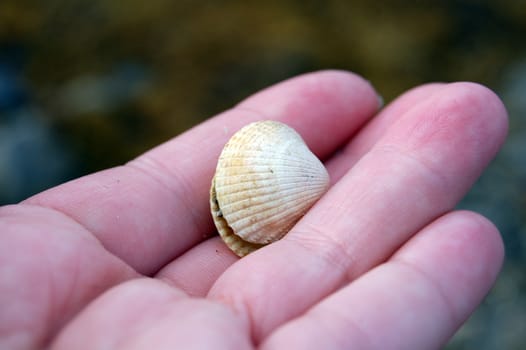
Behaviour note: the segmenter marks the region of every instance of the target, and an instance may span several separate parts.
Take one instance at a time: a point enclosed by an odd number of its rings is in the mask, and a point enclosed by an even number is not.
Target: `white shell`
[[[222,238],[233,251],[242,256],[264,245],[277,240],[284,236],[320,197],[327,191],[329,183],[329,176],[323,165],[308,148],[298,133],[286,125],[275,121],[265,121],[249,124],[236,133],[225,146],[219,158],[211,190],[211,209],[215,224]]]

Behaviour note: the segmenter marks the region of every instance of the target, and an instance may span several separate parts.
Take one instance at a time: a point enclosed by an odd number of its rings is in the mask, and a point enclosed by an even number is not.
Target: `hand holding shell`
[[[299,134],[285,124],[273,121],[263,121],[250,124],[240,130],[228,141],[220,155],[210,191],[210,202],[213,219],[220,235],[230,249],[239,256],[243,256],[265,245],[282,238],[327,190],[329,185],[329,176],[323,165],[309,149]]]

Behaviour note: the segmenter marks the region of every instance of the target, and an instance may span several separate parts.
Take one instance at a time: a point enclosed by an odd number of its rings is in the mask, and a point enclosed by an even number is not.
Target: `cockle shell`
[[[249,124],[234,134],[225,146],[220,155],[210,191],[210,202],[213,219],[220,235],[227,245],[239,256],[243,256],[267,244],[282,238],[327,190],[329,185],[329,176],[323,165],[308,148],[298,133],[283,123],[272,121],[263,121]]]

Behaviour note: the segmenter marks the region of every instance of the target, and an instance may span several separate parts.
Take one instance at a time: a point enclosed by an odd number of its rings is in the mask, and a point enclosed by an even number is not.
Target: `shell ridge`
[[[223,164],[223,168],[224,167],[218,177],[224,177],[223,173],[233,172],[245,174],[251,174],[268,171],[268,169],[276,169],[287,170],[294,169],[309,170],[316,173],[321,172],[322,164],[318,166],[306,166],[303,164],[299,165],[289,164],[264,163],[262,164],[251,164],[235,165]],[[253,167],[253,169],[247,169],[246,166],[249,165]]]
[[[296,185],[303,187],[299,190],[304,190],[313,189],[319,187],[326,187],[326,182],[314,180],[312,178],[298,177],[289,177],[288,181],[284,181],[277,184],[271,179],[260,179],[262,180],[255,179],[229,184],[221,185],[220,197],[225,198],[247,191],[252,192],[255,188],[259,190],[270,189],[267,191],[262,192],[264,193],[269,193],[275,190],[268,187],[274,184],[279,187],[286,188]]]
[[[260,202],[267,202],[274,199],[282,197],[287,198],[290,200],[295,200],[299,197],[306,198],[302,196],[293,196],[304,192],[308,189],[309,190],[319,189],[321,193],[324,192],[324,186],[308,186],[308,188],[291,188],[286,190],[276,191],[270,190],[260,195],[255,196],[248,198],[244,198],[238,194],[245,191],[234,192],[227,195],[222,195],[220,200],[220,206],[223,211],[227,211],[228,208],[241,204],[242,202],[253,203],[250,208],[257,208]],[[227,200],[233,197],[237,197],[240,199],[232,200]],[[314,195],[318,195],[318,191],[311,191]],[[221,204],[225,202],[228,201],[228,204]]]
[[[224,175],[217,177],[220,181],[222,187],[234,186],[240,184],[252,182],[255,180],[260,181],[275,181],[277,175],[281,179],[303,179],[308,178],[315,182],[324,182],[323,179],[317,180],[311,176],[320,174],[313,172],[306,172],[298,174],[276,174],[276,171],[272,172],[268,171],[266,172],[246,174],[238,174],[231,176]],[[224,179],[232,179],[229,181]]]
[[[290,215],[296,213],[297,209],[303,206],[299,204],[294,206],[283,206],[286,208],[283,210],[278,210],[276,215],[269,216],[264,220],[258,222],[257,226],[250,223],[250,218],[246,218],[242,219],[247,221],[245,225],[241,224],[240,225],[241,219],[235,223],[230,224],[230,227],[234,226],[238,226],[239,233],[238,231],[237,235],[250,242],[253,239],[258,239],[259,235],[255,234],[254,237],[249,239],[245,237],[247,233],[251,233],[250,237],[255,232],[263,232],[265,228],[275,225],[276,222],[282,222],[286,223],[290,221],[294,223],[306,213],[303,212],[298,213],[295,215]],[[305,212],[314,204],[314,202],[310,205],[303,208]],[[246,233],[243,232],[247,226],[250,230]]]
[[[291,201],[284,202],[280,206],[267,208],[267,207],[260,208],[260,210],[252,213],[252,215],[238,218],[235,220],[230,220],[226,219],[229,225],[232,226],[236,225],[243,220],[251,221],[249,220],[255,216],[260,215],[265,212],[268,211],[272,212],[273,211],[280,213],[285,213],[289,208],[294,210],[300,207],[310,208],[310,206],[315,202],[309,202],[313,199],[318,195],[314,194],[304,198],[304,202],[294,205],[288,205]],[[268,217],[274,217],[275,215]]]
[[[227,155],[229,157],[220,156],[219,160],[224,161],[227,159],[255,159],[265,161],[273,161],[277,159],[283,160],[287,160],[296,163],[309,163],[310,155],[314,156],[314,154],[306,149],[309,153],[306,152],[302,152],[297,151],[293,152],[283,152],[282,150],[278,150],[272,149],[271,152],[264,152],[260,150],[253,150],[250,152],[245,151],[243,152],[234,152],[234,150],[230,150],[222,154]],[[270,153],[274,155],[271,157],[266,155]],[[309,154],[309,157],[304,156],[305,153]],[[262,156],[263,153],[265,156]],[[281,157],[277,156],[281,155]]]

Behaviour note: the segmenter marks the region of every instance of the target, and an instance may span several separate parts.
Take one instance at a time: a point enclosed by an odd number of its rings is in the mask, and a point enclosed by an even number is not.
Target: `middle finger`
[[[216,236],[196,246],[169,264],[158,273],[157,277],[168,280],[181,288],[191,295],[200,296],[205,296],[216,279],[232,264],[238,260],[236,255],[232,254],[220,238]],[[348,145],[330,159],[325,164],[330,175],[331,183],[335,183],[362,157],[398,118],[419,104],[424,102],[444,86],[440,84],[429,84],[411,90],[395,100],[384,109],[357,135],[351,141]]]
[[[495,154],[503,141],[507,127],[505,110],[500,101],[492,92],[476,84],[458,83],[447,86],[397,120],[356,164],[313,208],[284,239],[254,253],[229,268],[212,287],[209,296],[228,304],[245,316],[245,322],[250,323],[254,339],[258,341],[283,322],[304,312],[308,307],[341,286],[384,260],[415,232],[439,215],[451,209],[469,188]]]

